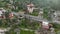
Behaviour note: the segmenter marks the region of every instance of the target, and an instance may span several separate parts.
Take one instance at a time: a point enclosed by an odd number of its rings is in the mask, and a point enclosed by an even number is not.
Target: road
[[[13,12],[12,13],[14,14],[19,17],[21,17],[18,15],[21,15],[25,17],[26,18],[31,19],[29,20],[41,21],[46,21],[48,20],[41,18],[43,17],[35,16],[34,16],[26,14],[20,14]],[[60,24],[59,22],[53,20],[53,24],[54,23]]]
[[[17,16],[21,15],[25,17],[26,18],[37,21],[43,21],[43,18],[38,16],[34,16],[25,14],[20,14],[13,12],[13,14],[15,14]]]
[[[37,21],[43,21],[43,18],[41,17],[35,16],[24,14],[20,14],[13,12],[13,14],[15,14],[17,16],[21,15],[29,19]],[[34,31],[34,30],[27,29],[23,28],[20,29],[28,31]],[[42,32],[39,33],[38,30],[36,30],[35,29],[35,34],[39,34]],[[48,30],[49,34],[51,34],[49,33],[53,34],[49,31]]]

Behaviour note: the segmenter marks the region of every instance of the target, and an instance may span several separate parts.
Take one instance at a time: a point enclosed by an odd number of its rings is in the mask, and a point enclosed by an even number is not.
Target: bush
[[[55,32],[60,31],[60,24],[55,23],[51,23],[55,29]]]
[[[30,12],[30,15],[37,16],[38,16],[39,12],[38,14],[38,11],[33,11],[32,15]]]
[[[34,31],[29,31],[21,30],[20,34],[34,34]]]

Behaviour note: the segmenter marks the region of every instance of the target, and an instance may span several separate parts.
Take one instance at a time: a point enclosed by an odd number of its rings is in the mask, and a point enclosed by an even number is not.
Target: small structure
[[[10,13],[9,14],[9,18],[12,18],[14,16],[12,12]]]
[[[9,28],[0,28],[0,34],[6,34],[4,33],[10,30],[10,28]]]
[[[0,18],[5,18],[5,13],[7,11],[2,8],[0,8]],[[9,18],[13,17],[13,13],[11,11],[9,14]]]
[[[54,22],[60,23],[60,11],[56,11],[54,14],[53,21]]]
[[[27,6],[27,10],[30,12],[28,13],[32,13],[34,9],[34,4],[30,3],[32,4],[28,4]]]
[[[39,14],[43,14],[43,8],[40,8]]]
[[[0,8],[0,18],[2,18],[2,14],[6,12],[7,11],[2,8]]]
[[[48,26],[49,22],[47,21],[41,21],[43,22],[39,22],[41,23],[41,27],[36,30],[35,33],[36,34],[48,34],[49,31],[47,29],[49,28],[49,24]]]
[[[44,9],[40,8],[39,15],[38,16],[42,18],[43,18],[43,10]]]
[[[45,29],[49,29],[49,22],[43,21],[42,24],[42,28]]]

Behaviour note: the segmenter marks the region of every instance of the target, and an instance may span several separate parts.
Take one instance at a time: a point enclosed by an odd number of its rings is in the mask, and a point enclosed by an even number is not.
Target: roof
[[[43,20],[42,25],[48,25],[50,23],[46,21],[44,21]]]

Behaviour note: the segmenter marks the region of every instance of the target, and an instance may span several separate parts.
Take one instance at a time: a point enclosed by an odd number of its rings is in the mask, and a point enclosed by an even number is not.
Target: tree
[[[51,12],[50,8],[45,8],[43,11],[43,18],[47,19],[48,21],[52,21],[51,15],[52,17],[52,10]]]

